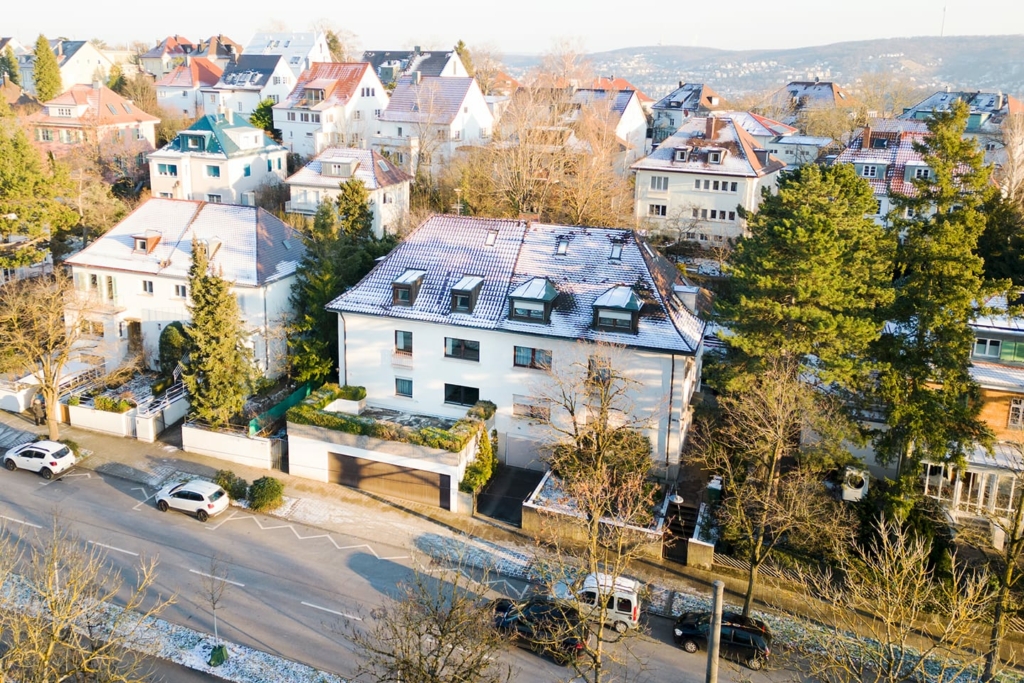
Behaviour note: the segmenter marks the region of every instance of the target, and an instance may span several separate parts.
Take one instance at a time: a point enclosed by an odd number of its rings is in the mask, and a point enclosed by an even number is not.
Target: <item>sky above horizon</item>
[[[492,3],[433,3],[414,0],[333,3],[317,0],[288,5],[268,0],[249,0],[244,3],[155,3],[151,12],[143,2],[131,5],[113,0],[49,0],[37,14],[28,3],[17,3],[4,13],[0,36],[13,36],[29,47],[39,34],[74,39],[102,39],[111,45],[138,40],[153,44],[167,35],[178,34],[195,41],[221,33],[244,45],[256,30],[307,30],[320,18],[355,35],[357,49],[408,49],[417,44],[426,49],[446,49],[462,38],[470,48],[482,45],[500,54],[539,54],[551,49],[556,42],[570,40],[589,52],[636,46],[667,45],[701,46],[724,49],[793,48],[847,41],[914,36],[991,35],[1024,34],[1024,3],[1019,0],[991,0],[981,5],[963,0],[792,0],[770,3],[759,0],[731,0],[727,2],[647,3],[636,5],[608,0],[518,0],[503,6]]]

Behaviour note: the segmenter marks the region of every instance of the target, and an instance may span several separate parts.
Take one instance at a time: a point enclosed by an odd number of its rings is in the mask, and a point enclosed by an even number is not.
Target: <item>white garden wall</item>
[[[73,426],[94,431],[125,437],[135,437],[135,418],[137,410],[133,408],[124,413],[116,413],[94,409],[88,406],[78,405],[68,405],[69,423]]]
[[[283,444],[282,440],[247,436],[243,434],[213,431],[185,423],[182,427],[182,447],[186,452],[197,453],[228,461],[236,464],[265,469],[273,469],[280,466]]]

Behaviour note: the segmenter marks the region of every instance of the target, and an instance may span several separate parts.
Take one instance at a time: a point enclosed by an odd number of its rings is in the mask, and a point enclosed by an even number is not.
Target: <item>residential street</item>
[[[52,483],[24,471],[2,473],[0,512],[9,528],[22,535],[35,531],[31,525],[46,526],[55,512],[87,541],[104,546],[115,563],[129,569],[141,556],[159,558],[158,591],[177,595],[177,603],[164,615],[168,620],[206,632],[213,630],[210,608],[201,598],[202,573],[209,573],[214,556],[228,569],[229,584],[218,612],[220,637],[349,677],[358,663],[343,630],[359,623],[402,578],[409,576],[416,546],[429,533],[420,526],[398,525],[381,534],[384,524],[355,526],[349,536],[231,508],[205,525],[188,516],[172,512],[160,513],[147,499],[155,490],[81,467]],[[648,622],[651,634],[632,641],[632,655],[646,666],[651,681],[703,682],[705,655],[687,655],[670,644],[670,621],[655,617]],[[509,654],[519,671],[518,680],[554,681],[566,678],[567,670],[522,648]],[[757,674],[723,661],[721,681],[790,679],[789,673]],[[512,591],[524,589],[523,583],[511,582]]]

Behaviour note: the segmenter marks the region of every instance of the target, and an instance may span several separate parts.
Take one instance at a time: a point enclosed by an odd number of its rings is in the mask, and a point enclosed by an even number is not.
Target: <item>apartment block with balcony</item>
[[[369,194],[369,202],[373,217],[372,233],[379,238],[388,233],[394,234],[408,218],[410,205],[410,191],[412,178],[395,164],[373,150],[346,148],[328,148],[285,181],[289,187],[291,199],[286,203],[286,212],[291,213],[314,215],[323,201],[337,197],[340,193],[340,186],[353,178],[362,181]]]

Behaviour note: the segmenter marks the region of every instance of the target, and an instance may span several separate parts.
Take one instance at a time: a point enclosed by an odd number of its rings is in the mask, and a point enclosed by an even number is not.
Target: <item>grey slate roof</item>
[[[400,71],[404,74],[419,71],[422,76],[439,76],[452,55],[452,51],[367,51],[363,53],[361,61],[369,63],[376,73],[380,76],[380,67],[386,63],[396,61],[400,63]]]
[[[426,220],[360,282],[328,305],[330,311],[381,316],[550,337],[612,343],[667,352],[690,354],[699,350],[705,324],[683,306],[671,288],[684,283],[677,269],[631,230],[536,224],[515,220],[436,216]],[[557,292],[549,325],[508,319],[508,295],[529,282],[546,279]],[[622,298],[621,286],[630,287],[641,307],[637,334],[608,332],[593,329],[593,306],[600,297]],[[451,313],[450,290],[467,275],[484,278],[473,314]],[[392,283],[409,269],[426,272],[413,306],[392,306]],[[610,259],[612,243],[622,243],[621,258]],[[555,255],[559,238],[569,242],[565,255]],[[493,247],[486,246],[488,232],[498,232]]]
[[[241,54],[236,61],[228,62],[220,79],[215,87],[226,89],[247,89],[260,90],[267,85],[279,62],[285,58],[280,55],[263,55]]]
[[[448,125],[454,120],[474,83],[474,79],[470,77],[423,77],[419,84],[414,84],[412,77],[402,77],[399,81],[386,109],[381,113],[380,120],[385,121],[420,123],[435,125]]]
[[[581,106],[590,105],[596,102],[605,102],[610,100],[609,108],[621,116],[625,112],[629,102],[635,95],[635,91],[631,90],[580,89],[578,89],[573,93],[572,102]]]

